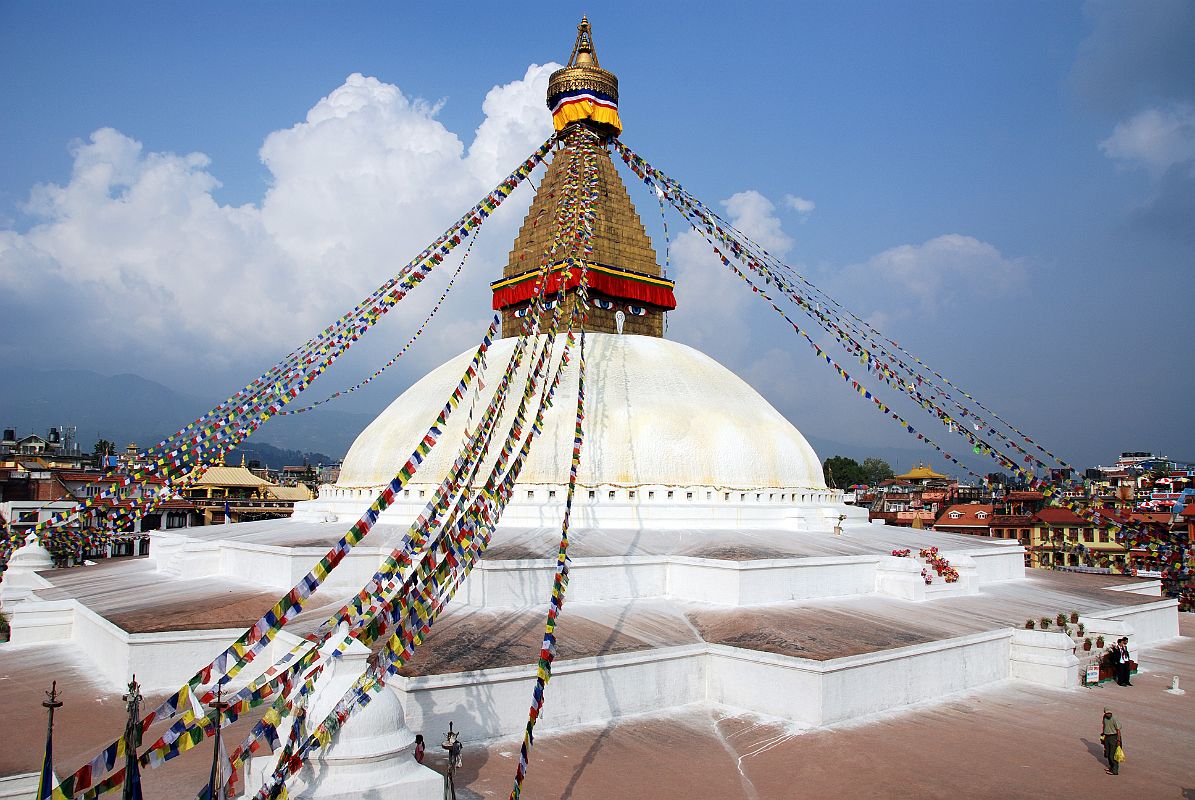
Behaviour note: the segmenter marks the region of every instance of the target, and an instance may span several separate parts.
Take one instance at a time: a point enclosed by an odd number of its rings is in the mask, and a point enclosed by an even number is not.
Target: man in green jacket
[[[1105,707],[1103,711],[1101,741],[1104,747],[1104,753],[1109,765],[1106,773],[1112,775],[1119,774],[1120,762],[1115,759],[1116,750],[1121,746],[1121,728],[1119,722],[1113,715],[1109,707]]]

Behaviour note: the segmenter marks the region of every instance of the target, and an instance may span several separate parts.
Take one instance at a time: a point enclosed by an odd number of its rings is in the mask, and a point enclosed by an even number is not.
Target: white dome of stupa
[[[701,487],[729,490],[776,489],[825,490],[819,458],[799,431],[746,382],[705,354],[677,342],[645,335],[586,334],[586,396],[585,433],[579,475],[581,486],[632,487],[636,486]],[[396,399],[358,437],[343,461],[337,486],[343,489],[378,487],[390,481],[425,434],[474,354],[471,349],[433,370]],[[563,485],[567,480],[572,448],[579,359],[573,353],[541,433],[517,482],[532,485]],[[438,445],[424,461],[411,484],[437,484],[456,457],[474,399],[472,391],[451,418]],[[478,416],[493,393],[518,339],[508,338],[494,341],[487,356],[488,368],[473,411]],[[524,359],[498,431],[507,431],[532,358]],[[558,362],[564,336],[557,338],[553,364]],[[501,442],[491,447],[491,462]]]

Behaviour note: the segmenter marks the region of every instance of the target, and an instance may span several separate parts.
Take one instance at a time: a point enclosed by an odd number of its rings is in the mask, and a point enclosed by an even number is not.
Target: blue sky
[[[528,67],[566,59],[581,11],[590,14],[602,64],[620,75],[624,141],[711,204],[732,200],[727,212],[838,298],[1043,442],[1081,464],[1110,460],[1120,449],[1154,449],[1195,460],[1195,433],[1189,423],[1192,268],[1195,249],[1195,4],[1159,3],[834,3],[533,5],[141,3],[0,3],[0,365],[30,362],[136,373],[213,399],[264,369],[409,258],[547,134],[541,75]],[[694,243],[680,238],[672,253],[681,305],[670,320],[671,335],[706,350],[745,377],[810,436],[854,445],[907,446],[904,434],[846,391],[750,295],[733,297]],[[497,218],[462,287],[420,345],[380,386],[345,401],[351,410],[375,412],[423,372],[469,344],[484,326],[487,281],[498,272],[522,211]],[[398,347],[432,301],[426,298],[396,315],[324,381],[324,391],[356,380]],[[659,247],[662,243],[653,199],[631,185],[632,196]]]

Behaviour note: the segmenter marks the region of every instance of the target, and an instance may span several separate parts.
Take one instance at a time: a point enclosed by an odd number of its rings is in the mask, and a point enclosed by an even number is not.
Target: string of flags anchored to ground
[[[460,379],[406,461],[334,547],[238,639],[114,742],[52,788],[54,800],[100,797],[130,780],[129,768],[156,768],[211,738],[255,708],[269,706],[217,772],[222,792],[251,755],[277,754],[265,781],[252,796],[264,800],[286,796],[287,784],[415,653],[489,545],[570,364],[578,371],[574,433],[559,545],[526,726],[510,798],[520,798],[557,651],[557,627],[569,582],[570,526],[585,438],[586,328],[602,151],[608,141],[664,207],[671,207],[706,240],[720,263],[781,317],[806,346],[865,402],[965,472],[983,478],[874,392],[861,378],[870,376],[964,442],[970,451],[1039,486],[1055,504],[1070,505],[1059,486],[1044,485],[1037,471],[1071,470],[1068,464],[842,306],[742,233],[616,138],[606,140],[576,120],[588,118],[620,130],[616,97],[569,95],[557,98],[558,132],[412,261],[344,315],[211,411],[143,453],[147,465],[133,470],[98,495],[36,527],[37,535],[66,534],[81,515],[121,504],[119,514],[142,513],[171,497],[274,416],[303,413],[366,386],[409,351],[436,315],[462,271],[481,225],[558,145],[572,152],[540,261],[513,348],[475,421],[472,407],[454,459],[421,512],[364,586],[298,644],[235,692],[230,682],[255,662],[347,556],[371,531],[443,439],[448,420],[471,395],[477,400],[501,317],[493,317]],[[445,289],[404,347],[364,380],[305,407],[286,408],[465,240],[469,242]],[[308,702],[318,677],[355,642],[373,647],[376,657],[323,719],[308,719]],[[919,554],[936,576],[954,583],[959,573],[932,548]],[[824,335],[860,364],[853,374],[814,337]],[[169,723],[147,747],[140,748],[141,737]],[[216,699],[228,705],[204,711]],[[212,798],[211,786],[197,796]]]

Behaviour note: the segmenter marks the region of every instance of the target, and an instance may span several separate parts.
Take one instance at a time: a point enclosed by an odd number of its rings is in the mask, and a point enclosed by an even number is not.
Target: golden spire
[[[583,15],[582,20],[578,27],[578,34],[567,66],[587,66],[600,67],[592,40],[591,29],[587,17]]]
[[[617,108],[618,77],[599,66],[587,17],[582,18],[567,66],[550,75],[548,101],[556,131],[570,130],[559,137],[560,146],[555,152],[511,250],[501,278],[491,283],[494,309],[502,311],[502,336],[520,336],[539,285],[538,278],[546,254],[552,250],[552,226],[541,222],[558,218],[559,204],[565,195],[571,163],[581,157],[578,143],[589,136],[572,136],[574,126],[581,126],[605,140],[621,131]],[[605,145],[595,148],[596,164],[592,252],[587,256],[590,304],[586,326],[587,331],[661,337],[664,332],[664,313],[676,307],[673,282],[662,275],[651,241]],[[562,314],[568,314],[576,300],[575,283],[570,281]],[[547,266],[559,273],[566,262],[557,261]]]
[[[614,74],[600,67],[593,42],[591,28],[586,16],[579,25],[576,39],[567,65],[550,76],[547,94],[547,104],[552,113],[555,128],[558,132],[571,123],[581,123],[603,136],[618,136],[622,129],[618,111],[618,79]]]

